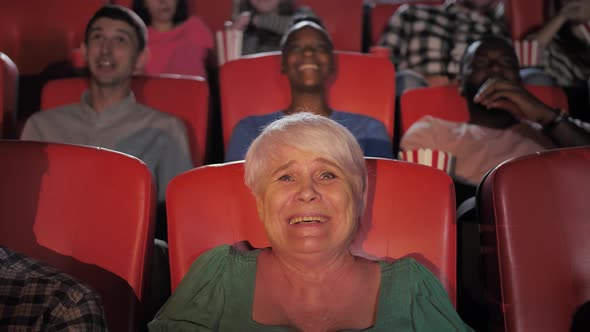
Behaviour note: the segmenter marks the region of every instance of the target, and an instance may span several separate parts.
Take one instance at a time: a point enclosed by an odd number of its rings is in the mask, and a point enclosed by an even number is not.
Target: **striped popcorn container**
[[[221,66],[226,62],[238,59],[241,55],[242,50],[243,32],[239,30],[227,28],[216,32],[216,45],[218,65]]]
[[[512,42],[519,61],[520,67],[535,67],[539,65],[541,53],[539,47],[539,43],[535,40],[516,40]]]
[[[427,149],[419,149],[413,150],[400,151],[398,156],[400,160],[416,163],[436,168],[450,174],[452,170],[454,161],[454,156],[447,152],[439,150]]]

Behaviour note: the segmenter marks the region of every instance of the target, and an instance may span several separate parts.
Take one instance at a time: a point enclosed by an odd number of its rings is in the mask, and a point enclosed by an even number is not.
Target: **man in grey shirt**
[[[98,146],[123,152],[139,158],[145,162],[155,177],[158,189],[158,200],[160,204],[164,203],[166,186],[171,179],[180,173],[190,169],[192,165],[186,129],[181,120],[173,116],[160,112],[137,103],[130,88],[133,73],[144,65],[146,58],[147,29],[140,18],[129,9],[119,6],[104,6],[96,12],[87,25],[82,50],[90,72],[89,89],[82,96],[80,102],[37,113],[30,117],[24,128],[21,139],[29,140]]]

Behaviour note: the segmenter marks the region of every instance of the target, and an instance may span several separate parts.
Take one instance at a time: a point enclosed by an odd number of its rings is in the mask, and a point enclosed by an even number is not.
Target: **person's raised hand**
[[[489,109],[502,109],[511,113],[516,119],[536,122],[543,125],[552,121],[555,116],[555,111],[531,94],[522,84],[515,82],[511,82],[497,78],[490,78],[480,88],[475,96],[473,101],[482,105]]]
[[[590,2],[577,0],[576,1],[572,1],[568,3],[563,6],[559,13],[565,20],[574,22],[575,23],[581,23],[590,20]]]
[[[242,12],[237,16],[229,27],[231,29],[239,30],[240,31],[244,31],[250,23],[251,19],[251,13],[249,12]]]

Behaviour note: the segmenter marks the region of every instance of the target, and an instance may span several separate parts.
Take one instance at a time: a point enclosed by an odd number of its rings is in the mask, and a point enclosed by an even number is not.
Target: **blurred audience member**
[[[519,76],[517,56],[507,40],[497,37],[487,37],[470,45],[463,57],[460,75],[460,90],[467,102],[470,115],[469,123],[456,123],[427,116],[411,126],[401,141],[401,148],[406,151],[427,148],[448,152],[456,158],[455,169],[453,174],[456,180],[472,185],[474,189],[488,170],[508,159],[552,148],[585,145],[590,144],[590,126],[577,120],[573,120],[562,110],[555,110],[544,104],[525,89]]]
[[[240,121],[233,130],[226,156],[226,161],[240,160],[244,158],[250,144],[260,133],[263,128],[270,123],[284,116],[299,112],[309,112],[328,117],[346,127],[358,140],[366,156],[393,158],[393,150],[390,138],[384,125],[380,121],[364,115],[332,110],[328,104],[327,97],[327,89],[329,81],[336,71],[334,60],[333,44],[327,32],[316,18],[301,17],[288,31],[285,36],[282,48],[281,72],[286,75],[290,83],[292,100],[287,109],[265,115],[248,117]]]
[[[384,32],[380,38],[379,44],[390,48],[392,61],[398,70],[396,88],[398,97],[405,89],[427,86],[438,86],[456,83],[458,76],[461,56],[469,44],[487,35],[494,35],[507,36],[508,33],[504,25],[503,6],[496,0],[450,0],[443,5],[430,5],[408,4],[402,6],[392,15]]]
[[[145,62],[146,27],[138,16],[129,9],[120,6],[110,5],[98,10],[87,25],[84,44],[82,50],[88,64],[90,73],[88,91],[84,92],[79,103],[62,106],[52,110],[38,112],[29,118],[22,132],[21,139],[86,145],[104,147],[129,154],[143,160],[154,175],[158,186],[158,199],[160,206],[164,207],[166,186],[171,179],[178,174],[192,168],[192,164],[186,130],[182,121],[175,117],[147,107],[136,102],[130,87],[133,72]],[[165,234],[165,225],[161,224],[156,230],[156,234]]]
[[[243,31],[242,55],[264,52],[280,50],[280,43],[283,36],[291,24],[294,16],[304,16],[313,14],[309,8],[303,7],[297,8],[294,0],[241,0],[239,6],[239,14],[234,21],[230,28]]]
[[[190,75],[206,77],[207,73],[206,69],[214,64],[215,57],[213,53],[214,45],[213,35],[205,24],[199,17],[193,16],[189,17],[186,0],[134,0],[132,8],[143,20],[148,27],[148,42],[149,58],[143,71],[148,74],[165,74],[163,73]]]
[[[554,77],[559,85],[565,87],[582,87],[586,89],[590,75],[590,0],[552,0],[550,7],[552,17],[547,24],[529,38],[537,40],[540,46],[544,50],[542,60],[545,71]]]

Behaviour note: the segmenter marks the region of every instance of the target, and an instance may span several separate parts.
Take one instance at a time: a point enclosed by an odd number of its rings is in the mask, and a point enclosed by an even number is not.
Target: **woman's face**
[[[145,0],[145,5],[150,14],[150,16],[153,22],[171,23],[175,14],[178,0]]]
[[[263,14],[277,13],[278,11],[279,5],[281,0],[249,0],[252,7],[254,7],[257,12]]]
[[[318,253],[346,251],[355,232],[358,219],[355,215],[356,205],[352,191],[353,186],[344,172],[336,163],[317,154],[299,150],[289,146],[283,146],[272,156],[261,184],[262,192],[257,193],[256,198],[259,215],[264,224],[270,242],[274,250],[295,253]]]
[[[323,33],[311,27],[304,27],[292,33],[283,48],[282,61],[282,71],[287,77],[292,87],[297,90],[302,89],[307,90],[309,89],[322,88],[332,75],[334,71],[333,52],[330,44]]]

